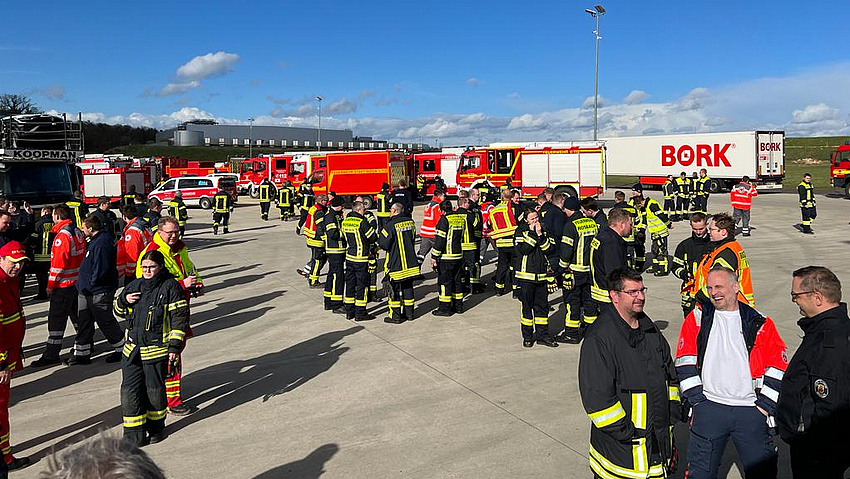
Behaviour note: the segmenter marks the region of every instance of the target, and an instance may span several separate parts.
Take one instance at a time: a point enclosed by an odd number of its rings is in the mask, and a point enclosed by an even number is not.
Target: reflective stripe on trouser
[[[462,275],[463,273],[461,260],[438,260],[438,277],[437,282],[439,290],[438,298],[439,302],[438,308],[442,311],[450,311],[453,305],[461,305],[463,300],[462,283]]]
[[[369,275],[367,267],[367,263],[362,263],[346,261],[344,274],[345,282],[345,286],[344,301],[348,318],[349,317],[365,316],[368,297]]]
[[[663,205],[664,210],[668,217],[671,216],[677,215],[677,213],[675,205],[675,200],[673,199],[665,199]]]
[[[283,220],[288,219],[293,216],[292,210],[292,206],[282,206],[278,205],[278,207],[280,214],[280,219]]]
[[[668,237],[666,234],[662,236],[653,236],[652,241],[652,245],[651,247],[653,256],[652,261],[656,274],[660,273],[664,275],[668,275],[670,271],[668,257]]]
[[[415,299],[413,285],[413,278],[400,281],[396,281],[390,280],[390,286],[388,300],[389,316],[392,320],[401,317],[407,320],[414,320],[414,311]]]
[[[112,312],[113,306],[114,292],[91,295],[78,294],[78,330],[75,341],[74,355],[80,357],[90,357],[96,324],[103,334],[114,351],[120,352],[123,346],[123,331]]]
[[[573,273],[573,288],[568,290],[563,290],[563,300],[566,307],[565,328],[568,330],[577,330],[581,325],[582,319],[585,324],[592,324],[596,319],[598,315],[596,303],[593,301],[591,293],[591,278],[590,273],[582,272]]]
[[[512,271],[512,267],[515,255],[515,250],[513,246],[508,247],[497,247],[498,259],[494,280],[494,285],[496,290],[510,290],[514,282]]]
[[[677,197],[676,210],[678,215],[682,216],[683,215],[687,215],[689,211],[690,202],[689,198]]]
[[[214,228],[216,229],[221,226],[224,232],[229,232],[229,223],[230,213],[213,213]]]
[[[172,375],[166,377],[165,382],[165,388],[167,399],[167,406],[171,408],[182,405],[183,403],[181,388],[182,374],[182,367],[183,363],[182,354],[177,365],[176,371],[172,371]]]
[[[131,356],[122,358],[122,367],[123,379],[121,387],[121,401],[124,429],[124,438],[130,442],[138,446],[143,443],[146,433],[159,433],[163,429],[167,412],[166,384],[165,379],[167,367],[167,361],[164,357],[162,360],[143,362],[139,353],[135,351]]]
[[[546,282],[534,282],[522,280],[518,280],[520,303],[521,301],[521,330],[523,339],[527,341],[534,340],[549,339],[548,322],[549,307],[548,306],[548,288]]]
[[[261,216],[262,220],[268,220],[268,215],[271,203],[269,202],[260,202]]]
[[[369,287],[369,301],[374,301],[374,296],[377,292],[377,281],[378,261],[377,252],[375,257],[369,259],[368,264],[369,278],[370,276]]]
[[[806,208],[801,208],[802,224],[805,227],[810,226],[813,221],[817,216],[816,207],[804,207]]]
[[[327,257],[328,269],[323,296],[324,296],[324,304],[326,309],[335,309],[343,305],[344,290],[345,284],[344,280],[345,254],[329,254]]]
[[[48,322],[48,338],[43,357],[54,360],[59,358],[63,337],[69,316],[76,330],[78,323],[78,305],[77,307],[78,293],[75,286],[54,289],[51,294],[49,303]]]
[[[10,383],[6,383],[4,384],[0,384],[0,449],[4,457],[5,462],[9,463],[12,459],[10,441],[9,404],[10,398]]]
[[[749,227],[750,219],[750,210],[733,209],[733,217],[735,224],[742,223],[742,233],[746,234],[750,234],[750,225]]]
[[[635,241],[627,244],[627,260],[630,264],[632,268],[642,273],[646,260],[646,253],[645,236],[642,237],[643,241],[639,240],[637,235],[635,235]]]
[[[481,272],[480,247],[480,240],[479,240],[475,249],[473,250],[468,250],[463,252],[463,258],[466,265],[466,272],[469,284],[472,285],[476,285],[482,283],[480,278]]]
[[[324,248],[310,246],[311,254],[311,259],[308,264],[309,276],[308,280],[311,285],[318,283],[321,270],[324,266],[326,261],[326,254]]]

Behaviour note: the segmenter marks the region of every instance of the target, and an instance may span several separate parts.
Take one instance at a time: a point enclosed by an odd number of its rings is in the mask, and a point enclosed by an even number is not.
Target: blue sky
[[[354,133],[392,140],[420,139],[455,144],[515,140],[587,139],[592,135],[593,19],[583,11],[594,2],[557,1],[493,2],[271,2],[8,2],[2,7],[7,20],[0,44],[0,93],[28,93],[43,109],[84,113],[87,119],[164,128],[195,117],[212,117],[224,122],[245,122],[253,116],[258,124],[313,126],[317,119],[315,94],[323,95],[323,127],[352,129]],[[638,2],[620,0],[604,2],[599,75],[601,136],[779,127],[797,135],[850,134],[850,43],[843,29],[850,21],[844,2],[827,2],[810,7],[791,1]]]

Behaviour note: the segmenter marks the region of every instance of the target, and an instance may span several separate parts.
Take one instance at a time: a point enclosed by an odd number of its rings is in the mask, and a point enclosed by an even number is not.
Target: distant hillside
[[[155,140],[156,130],[152,128],[136,127],[125,125],[110,125],[102,123],[83,122],[82,126],[85,142],[85,153],[101,153],[116,147],[124,145],[133,145],[144,144]]]

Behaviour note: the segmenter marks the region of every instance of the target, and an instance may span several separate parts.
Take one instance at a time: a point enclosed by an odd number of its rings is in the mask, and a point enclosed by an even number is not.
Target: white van
[[[149,198],[156,197],[165,204],[174,198],[176,191],[181,191],[183,200],[186,206],[198,206],[206,210],[213,206],[213,198],[220,188],[230,194],[235,201],[237,197],[235,179],[229,176],[182,176],[175,178],[171,178],[148,194]]]

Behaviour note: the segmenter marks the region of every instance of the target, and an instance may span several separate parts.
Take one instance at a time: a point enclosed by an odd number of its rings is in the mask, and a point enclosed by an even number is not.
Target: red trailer
[[[446,193],[452,195],[457,194],[457,184],[456,182],[458,166],[462,149],[459,151],[446,151],[434,153],[422,153],[413,155],[413,161],[416,172],[416,187],[422,197],[428,198],[434,193],[435,187],[435,179],[438,175],[446,185]]]
[[[367,207],[374,205],[374,196],[380,191],[383,183],[397,185],[401,179],[406,179],[410,184],[412,168],[409,161],[401,151],[377,150],[378,151],[316,153],[302,156],[293,160],[290,171],[309,171],[306,181],[311,181],[315,194],[325,194],[331,190],[350,201],[357,196],[363,196]]]

